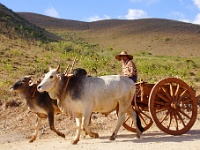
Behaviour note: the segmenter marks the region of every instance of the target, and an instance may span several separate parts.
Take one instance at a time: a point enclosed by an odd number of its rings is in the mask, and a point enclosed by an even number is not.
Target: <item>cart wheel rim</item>
[[[175,78],[167,78],[160,81],[156,84],[155,84],[150,93],[149,102],[149,111],[153,120],[159,129],[166,133],[173,135],[178,135],[183,134],[189,131],[190,129],[194,124],[196,120],[197,114],[197,102],[195,96],[195,92],[183,81],[179,79]]]

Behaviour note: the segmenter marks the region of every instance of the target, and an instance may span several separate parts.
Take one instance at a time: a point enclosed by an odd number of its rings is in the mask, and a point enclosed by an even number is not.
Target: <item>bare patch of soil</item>
[[[77,145],[71,145],[71,141],[75,133],[75,128],[76,130],[74,119],[68,117],[63,114],[57,115],[55,119],[55,125],[58,130],[66,134],[66,138],[64,139],[58,136],[53,132],[49,129],[47,120],[43,121],[39,131],[39,135],[35,142],[31,143],[28,142],[34,132],[34,126],[36,117],[35,114],[29,112],[24,104],[17,107],[5,107],[4,105],[0,106],[0,141],[1,149],[7,150],[35,150],[46,149],[51,150],[60,149],[58,150],[67,149],[73,150],[84,149],[122,149],[120,150],[137,149],[143,150],[150,149],[159,150],[162,148],[163,150],[180,149],[182,150],[187,149],[199,149],[200,145],[200,119],[199,115],[194,125],[191,130],[187,133],[183,135],[177,136],[168,135],[164,133],[157,128],[155,124],[151,127],[148,131],[144,132],[140,139],[135,138],[135,134],[121,127],[117,137],[115,141],[109,141],[109,137],[114,129],[116,125],[117,118],[115,112],[112,113],[106,117],[100,114],[93,114],[91,126],[91,130],[99,133],[100,137],[96,139],[93,139],[88,136],[87,135],[84,139],[83,136]]]

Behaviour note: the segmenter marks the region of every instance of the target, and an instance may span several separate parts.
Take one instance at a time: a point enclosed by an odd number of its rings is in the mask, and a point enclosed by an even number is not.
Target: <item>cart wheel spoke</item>
[[[167,106],[160,109],[158,109],[157,108],[156,113],[160,113],[169,109],[170,107]]]
[[[141,111],[139,114],[140,119],[142,120],[146,127],[149,123],[149,120],[151,120],[151,117],[143,112]]]
[[[183,98],[184,100],[184,98],[187,93],[187,89],[186,89],[183,91],[182,92],[179,97],[178,100],[179,101],[181,101]]]
[[[182,104],[191,104],[192,100],[190,99],[182,101],[181,100]]]
[[[183,126],[186,127],[185,122],[184,124],[184,120],[178,111],[176,113]]]
[[[144,116],[143,118],[140,114],[140,118],[146,126],[147,124],[148,126],[148,124],[144,118]]]
[[[139,106],[139,109],[138,114],[141,120],[142,124],[143,127],[145,131],[149,129],[153,123],[153,122],[150,116],[149,112],[145,111],[143,111]],[[123,127],[127,129],[128,131],[135,132],[137,131],[135,125],[134,127],[134,123],[131,117],[129,116],[127,116],[127,117],[124,123],[123,122]],[[134,106],[133,109],[135,110]]]
[[[174,95],[176,98],[176,100],[179,95],[180,90],[178,89],[180,89],[180,85],[178,84],[177,83],[176,92],[175,90],[175,95]]]
[[[180,130],[177,128],[179,128],[178,124],[177,117],[175,112],[173,112],[175,123],[176,130]]]
[[[141,110],[140,114],[141,113],[140,115],[143,119],[142,115],[146,117],[147,118],[151,119],[151,117],[143,112]]]
[[[163,116],[163,117],[160,121],[161,124],[169,115],[171,111],[172,110],[168,110],[165,116]]]
[[[173,99],[174,96],[172,83],[169,83],[170,89],[170,95]]]
[[[191,119],[191,117],[181,110],[178,110],[181,114],[185,116],[186,118]]]
[[[127,122],[131,117],[129,115],[124,122]]]
[[[168,92],[166,88],[164,87],[162,87],[163,92],[164,92],[167,97],[168,101],[171,101],[171,97]]]
[[[174,112],[170,112],[170,117],[169,117],[167,129],[169,129],[170,128],[173,117],[172,113]]]
[[[158,93],[158,96],[164,101],[168,103],[172,102],[171,101],[162,95]]]
[[[167,104],[161,101],[155,101],[155,105],[163,106],[167,106],[165,105]]]

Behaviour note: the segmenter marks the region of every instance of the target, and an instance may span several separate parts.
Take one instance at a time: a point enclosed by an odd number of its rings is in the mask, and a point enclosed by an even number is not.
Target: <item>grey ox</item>
[[[10,89],[10,90],[15,92],[18,93],[21,98],[25,99],[29,110],[37,115],[37,119],[35,128],[35,132],[33,136],[30,140],[29,142],[32,142],[36,140],[38,133],[39,128],[41,123],[42,118],[48,118],[50,129],[57,133],[57,135],[61,136],[61,137],[65,138],[65,134],[61,133],[62,132],[57,131],[54,125],[54,114],[60,113],[60,109],[58,108],[57,103],[55,100],[51,99],[47,92],[45,92],[41,93],[37,91],[37,87],[38,83],[33,83],[30,76],[25,76],[16,82]]]
[[[72,144],[77,144],[80,138],[81,129],[85,131],[88,135],[94,138],[100,137],[99,135],[90,131],[88,126],[92,112],[97,112],[105,114],[108,114],[118,108],[118,120],[117,125],[115,129],[110,138],[110,140],[115,140],[118,131],[125,119],[125,112],[132,118],[137,129],[137,137],[139,138],[144,129],[141,125],[141,123],[137,113],[134,112],[131,106],[132,99],[136,90],[136,86],[132,80],[126,77],[118,75],[103,76],[97,77],[90,77],[85,75],[73,74],[69,74],[65,75],[59,73],[60,66],[54,69],[50,68],[49,72],[45,74],[45,76],[37,88],[39,92],[47,91],[52,99],[57,99],[58,105],[62,112],[73,115],[76,119],[77,131],[75,136],[73,140],[72,139]]]

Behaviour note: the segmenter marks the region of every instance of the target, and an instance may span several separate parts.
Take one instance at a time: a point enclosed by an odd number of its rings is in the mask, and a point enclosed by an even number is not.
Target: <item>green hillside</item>
[[[200,32],[200,26],[171,20],[159,19],[124,20],[106,20],[94,22],[85,22],[70,20],[58,19],[31,13],[16,13],[0,4],[0,39],[1,43],[0,48],[0,61],[1,59],[0,70],[1,75],[0,82],[0,93],[2,96],[0,100],[0,105],[12,99],[16,96],[9,91],[9,87],[18,79],[25,75],[32,75],[34,80],[41,77],[44,73],[48,71],[49,66],[56,67],[59,63],[61,66],[61,70],[63,73],[67,65],[72,63],[76,56],[77,60],[75,67],[82,67],[86,69],[89,75],[95,76],[113,74],[120,74],[121,70],[121,63],[114,59],[115,55],[121,52],[121,50],[125,49],[134,55],[134,60],[137,66],[140,78],[151,83],[155,83],[161,79],[173,76],[178,76],[196,89],[199,89],[200,71],[199,50]]]
[[[60,38],[53,34],[47,31],[43,28],[39,27],[34,24],[31,23],[16,13],[15,13],[11,10],[5,7],[4,5],[0,4],[0,33],[6,36],[11,39],[19,38],[27,40],[39,40],[44,42],[48,41],[52,41],[59,40]]]

